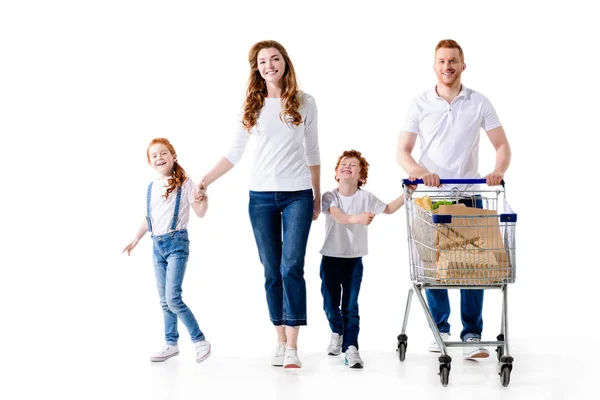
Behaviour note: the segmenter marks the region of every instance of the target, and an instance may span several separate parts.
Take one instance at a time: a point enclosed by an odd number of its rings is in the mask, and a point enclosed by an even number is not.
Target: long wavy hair
[[[271,48],[277,49],[281,53],[286,65],[285,71],[282,79],[283,83],[283,88],[281,96],[282,110],[280,114],[280,120],[283,122],[290,122],[295,125],[302,124],[302,118],[298,110],[302,101],[299,91],[294,67],[284,47],[276,41],[269,40],[259,42],[252,46],[248,55],[248,59],[250,66],[250,74],[243,110],[242,125],[249,131],[257,124],[257,120],[264,105],[267,94],[267,88],[265,80],[262,78],[258,69],[258,54],[261,50]]]
[[[173,156],[175,161],[174,162],[173,170],[171,176],[167,181],[168,185],[166,191],[163,195],[164,199],[168,199],[169,194],[181,186],[187,179],[187,175],[185,171],[179,164],[177,161],[177,155],[173,145],[165,138],[155,138],[149,143],[147,150],[147,155],[148,163],[151,164],[150,155],[149,151],[152,146],[156,144],[163,144]]]
[[[354,150],[344,151],[342,155],[339,157],[335,167],[335,178],[337,182],[341,181],[337,178],[337,172],[340,164],[343,158],[348,158],[353,157],[358,159],[361,167],[360,174],[360,179],[362,179],[358,181],[358,187],[365,185],[367,181],[368,175],[369,164],[359,151]]]

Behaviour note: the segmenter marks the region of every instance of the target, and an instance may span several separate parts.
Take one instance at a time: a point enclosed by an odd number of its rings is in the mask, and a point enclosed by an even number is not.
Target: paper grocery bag
[[[507,257],[502,238],[498,216],[496,211],[470,207],[466,207],[463,205],[441,205],[438,209],[438,215],[453,215],[452,222],[448,224],[440,224],[438,227],[438,248],[443,249],[450,249],[454,247],[462,247],[468,245],[474,245],[480,249],[492,252],[495,258],[498,263],[507,263]]]

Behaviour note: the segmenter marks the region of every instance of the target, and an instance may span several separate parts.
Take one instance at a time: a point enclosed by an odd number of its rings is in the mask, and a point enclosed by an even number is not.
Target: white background
[[[0,6],[0,127],[4,181],[2,188],[1,341],[3,348],[2,398],[62,397],[67,398],[225,398],[232,396],[299,398],[370,393],[366,377],[394,396],[423,395],[523,397],[583,398],[598,373],[596,335],[598,271],[595,206],[597,183],[598,35],[594,14],[586,1],[552,2],[449,2],[259,1],[106,1],[3,1]],[[213,346],[213,357],[196,366],[185,328],[180,325],[182,355],[150,370],[146,358],[163,344],[162,317],[154,284],[150,237],[145,237],[129,258],[120,254],[144,218],[145,188],[155,173],[146,163],[146,146],[153,137],[167,137],[175,145],[181,165],[197,180],[227,151],[244,97],[248,75],[247,52],[256,41],[274,38],[287,48],[303,90],[313,95],[318,105],[323,191],[334,187],[333,167],[342,150],[358,148],[371,164],[368,189],[387,202],[401,194],[400,180],[406,176],[395,161],[396,140],[410,99],[435,85],[432,56],[436,42],[447,37],[458,41],[466,54],[463,84],[485,94],[495,106],[513,149],[513,160],[506,178],[509,202],[518,213],[518,280],[510,289],[510,329],[515,367],[510,388],[502,389],[493,372],[475,382],[456,352],[450,387],[443,390],[435,376],[436,358],[425,351],[431,336],[418,303],[414,302],[409,323],[409,353],[421,361],[427,379],[408,374],[410,358],[401,367],[395,358],[395,337],[400,331],[409,278],[404,209],[394,215],[377,217],[370,227],[370,247],[361,294],[361,352],[372,375],[354,376],[335,389],[327,388],[338,373],[319,370],[330,331],[321,308],[318,252],[323,241],[324,217],[313,223],[306,258],[309,326],[301,330],[300,353],[306,364],[295,381],[278,381],[265,366],[276,339],[267,314],[262,272],[247,213],[248,186],[252,147],[233,170],[209,188],[210,206],[206,219],[190,222],[191,252],[183,295]],[[499,331],[500,292],[487,291],[484,313],[484,339],[492,340]],[[486,175],[494,166],[492,147],[482,134],[480,172]],[[454,339],[460,332],[458,296],[452,291]],[[492,357],[479,367],[491,372],[496,363]],[[185,379],[181,391],[166,389]],[[212,384],[202,380],[202,374],[212,374]],[[381,367],[390,361],[391,375]]]

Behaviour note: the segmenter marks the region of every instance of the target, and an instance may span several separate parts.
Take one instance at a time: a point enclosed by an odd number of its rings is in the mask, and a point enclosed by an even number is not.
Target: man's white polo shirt
[[[489,100],[480,93],[467,88],[463,85],[459,94],[450,104],[439,96],[434,88],[413,99],[409,107],[408,114],[402,130],[417,134],[419,138],[421,154],[418,163],[429,171],[437,174],[442,178],[476,178],[480,177],[478,170],[478,160],[480,133],[482,127],[486,132],[501,125],[494,108]]]

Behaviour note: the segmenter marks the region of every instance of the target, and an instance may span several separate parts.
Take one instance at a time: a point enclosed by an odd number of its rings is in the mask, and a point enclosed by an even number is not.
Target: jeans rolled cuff
[[[466,342],[468,340],[472,338],[475,338],[481,340],[481,334],[473,333],[466,333],[461,339],[461,340]]]

